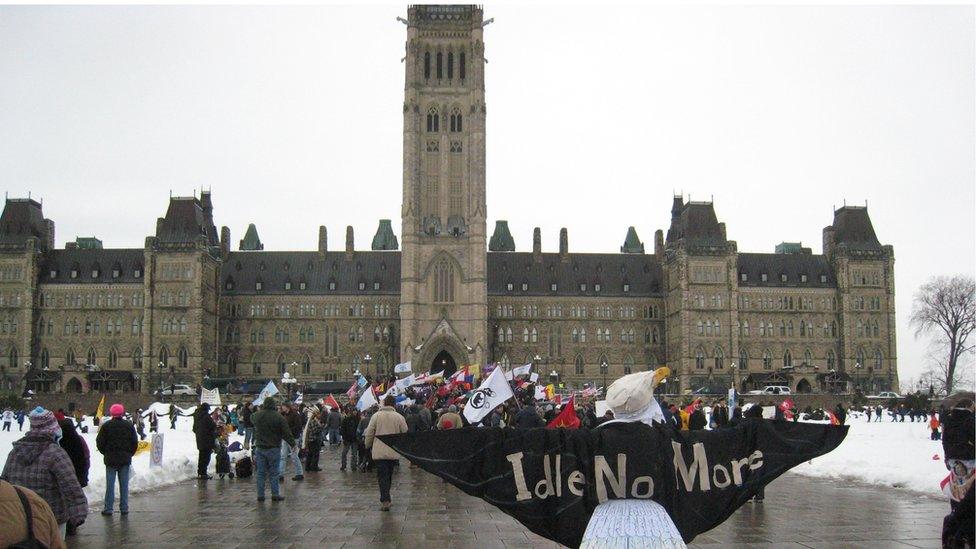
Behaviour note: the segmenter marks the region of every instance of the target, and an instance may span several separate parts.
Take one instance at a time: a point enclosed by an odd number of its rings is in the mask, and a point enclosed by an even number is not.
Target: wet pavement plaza
[[[486,548],[533,547],[559,547],[527,530],[510,517],[481,500],[466,495],[437,478],[403,462],[393,481],[393,510],[380,512],[375,474],[339,471],[337,448],[325,448],[321,458],[322,472],[307,473],[303,482],[284,480],[282,492],[286,499],[278,503],[256,501],[253,477],[245,480],[215,479],[204,483],[193,480],[131,496],[128,517],[98,515],[102,502],[92,502],[92,512],[76,538],[69,539],[70,548],[141,547],[278,547],[412,547],[435,546]],[[797,548],[874,547],[882,548],[938,547],[941,522],[949,507],[945,502],[901,490],[787,474],[768,485],[764,504],[748,503],[723,524],[695,539],[693,547],[790,547]]]

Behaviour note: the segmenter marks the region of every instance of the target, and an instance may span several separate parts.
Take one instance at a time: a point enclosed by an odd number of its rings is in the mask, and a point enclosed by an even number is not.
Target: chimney
[[[568,233],[566,228],[561,228],[559,235],[559,253],[562,261],[568,261],[568,255],[569,251],[568,244]]]
[[[354,251],[354,232],[353,228],[350,224],[346,229],[346,241],[345,250],[347,255],[351,255]]]
[[[326,226],[322,225],[319,227],[318,240],[318,249],[319,253],[324,254],[328,251],[328,243],[327,230]]]
[[[221,238],[220,240],[221,256],[225,258],[229,255],[230,247],[230,242],[231,234],[230,229],[226,226],[221,226]]]
[[[538,259],[541,255],[541,230],[539,227],[535,227],[533,231],[533,252],[534,256]]]
[[[55,222],[49,218],[44,220],[46,227],[47,237],[46,241],[47,247],[50,251],[55,248]]]
[[[654,249],[654,252],[658,259],[663,259],[664,253],[664,248],[663,231],[659,229],[655,232]]]

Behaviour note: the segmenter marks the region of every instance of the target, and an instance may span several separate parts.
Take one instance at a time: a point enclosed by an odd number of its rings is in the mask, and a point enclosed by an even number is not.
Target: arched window
[[[632,373],[634,364],[634,359],[628,355],[624,360],[624,374],[626,375]]]
[[[352,360],[352,364],[354,371],[359,371],[361,366],[361,358],[357,355],[355,356],[354,356]],[[367,373],[369,372],[364,372]]]
[[[302,360],[301,366],[302,374],[307,375],[311,375],[311,362],[310,358],[306,353]]]
[[[93,347],[90,347],[87,353],[86,358],[86,364],[92,366],[97,365],[97,358],[96,353]]]
[[[857,364],[860,364],[861,366],[865,366],[866,358],[863,348],[859,348],[857,351],[856,360]]]
[[[508,344],[513,342],[513,332],[510,326],[509,328],[506,328],[505,340]]]
[[[282,375],[287,371],[287,365],[284,356],[281,354],[279,354],[276,359],[277,369],[277,374]]]
[[[837,337],[837,326],[836,321],[831,321],[830,328],[830,333],[831,337]]]
[[[538,334],[537,329],[533,327],[531,330],[531,332],[530,340],[533,344],[538,342]]]
[[[859,319],[856,323],[856,332],[858,337],[863,337],[864,335],[864,329],[863,322]]]
[[[799,329],[800,327],[799,335],[804,338],[807,334],[806,333],[806,325],[805,321],[801,320],[800,322]]]
[[[579,343],[579,332],[577,328],[573,328],[571,335],[571,341],[574,343]]]
[[[67,367],[68,366],[74,366],[75,364],[75,355],[72,349],[69,348],[66,354],[66,359],[65,359]]]
[[[178,352],[178,364],[181,369],[186,369],[188,366],[188,353],[185,347],[181,346]]]
[[[586,343],[586,332],[585,327],[584,327],[580,329],[580,343]]]
[[[749,323],[747,320],[742,322],[742,335],[748,337],[750,334],[750,330]]]
[[[454,67],[454,56],[453,52],[448,52],[447,59],[447,77],[449,80],[453,79]]]
[[[704,328],[704,324],[700,319],[697,323],[696,328],[697,326],[697,332],[699,336],[703,336],[705,333]]]
[[[788,349],[784,354],[783,359],[783,366],[786,367],[791,367],[792,365],[792,357],[791,353]]]
[[[109,352],[108,357],[108,369],[116,369],[118,366],[118,355],[116,349],[112,348]]]
[[[872,334],[875,338],[879,337],[879,325],[876,319],[872,324],[872,330],[873,334]]]
[[[876,349],[874,356],[874,369],[879,370],[883,368],[883,357],[881,349]]]
[[[441,259],[434,265],[434,301],[437,303],[451,303],[454,299],[454,288],[453,284],[454,278],[453,264],[446,259]]]
[[[803,365],[806,366],[811,366],[813,363],[813,357],[812,353],[810,349],[806,349],[804,353],[804,360]]]
[[[508,368],[510,365],[510,360],[507,354],[503,354],[500,363],[503,367]]]
[[[133,370],[138,371],[142,370],[143,363],[143,359],[142,352],[141,348],[138,347],[132,351]]]
[[[431,73],[431,56],[429,51],[424,53],[424,78],[429,80]]]
[[[827,367],[828,370],[835,370],[836,360],[835,354],[833,350],[829,350],[826,357]]]
[[[237,357],[232,353],[227,359],[227,374],[237,374]]]
[[[575,359],[575,375],[585,375],[585,368],[583,358],[581,355],[577,355]]]
[[[436,107],[430,107],[427,114],[426,120],[426,124],[427,132],[435,133],[439,131],[439,115]]]
[[[49,361],[50,363],[49,354],[47,348],[43,348],[40,355],[41,363],[41,369],[45,369],[49,368]]]
[[[463,81],[466,77],[466,59],[465,52],[460,52],[459,57],[459,78]]]
[[[523,329],[523,343],[528,343],[529,341],[529,331],[527,327]]]
[[[500,343],[504,343],[504,329],[500,326],[497,331],[497,342]]]
[[[443,52],[437,52],[436,57],[436,75],[437,79],[443,79]]]
[[[748,365],[749,359],[748,351],[744,348],[740,348],[739,359],[739,369],[744,371],[748,369]]]
[[[722,370],[724,367],[724,350],[720,347],[716,347],[714,354],[714,366],[715,370]]]
[[[456,107],[451,111],[450,118],[450,131],[454,133],[462,132],[462,115],[460,110]],[[460,150],[460,147],[457,148]]]
[[[772,370],[771,353],[767,350],[763,352],[762,362],[764,370]]]
[[[8,356],[9,364],[11,368],[17,368],[19,365],[19,357],[18,352],[16,347],[12,346],[9,351]]]
[[[696,357],[695,361],[696,369],[704,369],[705,365],[705,354],[703,349],[699,348],[696,352]]]

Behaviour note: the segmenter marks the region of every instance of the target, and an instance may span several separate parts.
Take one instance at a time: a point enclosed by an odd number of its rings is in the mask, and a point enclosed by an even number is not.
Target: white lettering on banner
[[[673,464],[678,485],[688,492],[727,488],[732,485],[739,486],[743,484],[742,469],[747,466],[751,471],[763,467],[763,453],[757,450],[748,456],[740,459],[731,459],[728,465],[716,464],[710,468],[703,443],[692,444],[693,461],[689,464],[684,461],[681,443],[672,441],[674,456]],[[543,455],[543,477],[530,488],[527,482],[522,461],[524,456],[522,451],[505,456],[511,464],[516,491],[516,501],[523,501],[535,498],[543,500],[552,496],[561,497],[563,493],[563,481],[570,495],[583,496],[587,478],[580,470],[571,470],[564,478],[560,454]],[[652,475],[639,476],[628,482],[626,469],[627,453],[617,453],[616,458],[616,467],[611,467],[606,456],[594,455],[594,469],[597,498],[601,504],[611,498],[608,485],[614,499],[630,498],[648,499],[654,496],[655,484]]]
[[[605,480],[610,479],[610,484],[616,498],[626,498],[626,492],[625,488],[626,480],[626,454],[617,454],[617,467],[619,476],[615,477],[606,460],[605,456],[598,455],[594,457],[595,474],[597,479],[596,485],[598,500],[601,504],[608,500]]]

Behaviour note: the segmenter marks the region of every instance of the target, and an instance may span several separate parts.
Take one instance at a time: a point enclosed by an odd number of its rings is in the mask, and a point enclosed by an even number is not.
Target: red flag
[[[552,429],[562,427],[572,429],[577,429],[580,425],[580,420],[575,412],[574,401],[574,397],[571,397],[563,409],[546,427]]]
[[[840,425],[840,421],[839,420],[833,412],[829,411],[826,411],[827,415],[829,416],[831,425]]]
[[[358,385],[355,381],[347,391],[346,394],[350,401],[356,400],[356,396],[358,392]]]
[[[785,399],[778,407],[783,411],[785,419],[792,420],[793,416],[792,408],[794,407],[793,401],[790,399]]]
[[[333,409],[341,409],[341,407],[335,398],[331,393],[325,400],[324,398],[324,404],[331,407]]]

